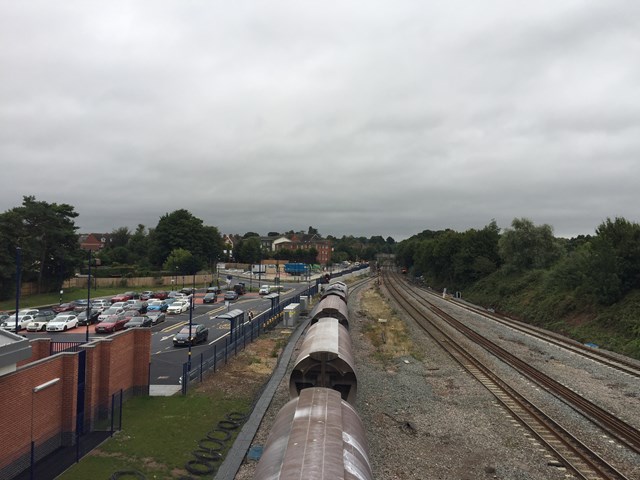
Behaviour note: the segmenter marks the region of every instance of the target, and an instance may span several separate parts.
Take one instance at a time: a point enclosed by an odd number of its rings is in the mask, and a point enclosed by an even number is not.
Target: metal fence
[[[87,344],[84,341],[80,342],[56,342],[52,341],[50,344],[50,356],[58,353],[67,352],[77,352],[81,350],[79,346]]]
[[[122,428],[122,409],[124,392],[120,390],[111,395],[110,404],[96,407],[98,411],[93,424],[87,428],[70,432],[56,431],[46,438],[38,439],[32,439],[30,443],[25,445],[22,456],[7,468],[0,472],[0,478],[10,478],[14,480],[47,480],[55,478],[106,439]],[[35,402],[35,408],[44,408],[44,406]]]
[[[188,384],[194,381],[202,382],[205,372],[212,370],[214,374],[220,366],[226,365],[231,357],[236,355],[266,331],[273,329],[282,318],[285,307],[293,303],[300,303],[301,294],[279,303],[275,304],[268,310],[236,327],[233,335],[225,335],[204,351],[183,364],[183,371],[181,379],[182,394],[187,394]],[[310,298],[319,291],[319,282],[315,281],[313,285],[302,293]]]

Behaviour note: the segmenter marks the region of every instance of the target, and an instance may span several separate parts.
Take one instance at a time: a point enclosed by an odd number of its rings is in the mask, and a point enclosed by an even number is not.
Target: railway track
[[[640,452],[640,436],[637,430],[545,375],[462,324],[402,282],[401,277],[385,273],[384,284],[403,310],[412,318],[446,351],[471,374],[481,382],[511,414],[560,459],[561,463],[571,470],[580,478],[592,480],[599,479],[624,479],[628,478],[568,431],[563,428],[540,408],[497,375],[491,367],[483,363],[460,344],[456,334],[451,333],[453,329],[505,362],[584,415],[606,432],[619,440],[621,444],[636,452]],[[430,316],[435,316],[438,320],[430,320]],[[429,310],[429,316],[425,314],[424,309]]]
[[[591,359],[601,364],[635,377],[640,379],[640,367],[638,363],[630,359],[626,359],[609,353],[605,351],[597,350],[565,337],[510,318],[506,316],[493,312],[488,311],[459,301],[453,300],[457,306],[466,310],[477,314],[520,332],[545,341],[564,349]],[[436,294],[426,290],[422,290],[426,293],[436,296]]]

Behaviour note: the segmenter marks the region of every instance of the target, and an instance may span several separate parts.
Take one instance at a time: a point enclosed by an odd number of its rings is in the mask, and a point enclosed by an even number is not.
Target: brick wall
[[[64,353],[48,356],[49,340],[38,339],[31,342],[32,348],[32,358],[17,367],[16,371],[0,377],[0,443],[2,450],[0,457],[0,478],[10,478],[29,466],[31,440],[35,441],[37,457],[43,457],[60,446],[72,444],[75,437],[78,373],[78,353]],[[151,332],[147,329],[131,329],[96,340],[84,346],[86,354],[85,428],[91,428],[100,413],[110,406],[111,395],[122,390],[128,396],[133,395],[148,394],[148,367],[150,360],[150,342]],[[60,379],[50,386],[34,393],[34,387],[41,386],[55,379]]]

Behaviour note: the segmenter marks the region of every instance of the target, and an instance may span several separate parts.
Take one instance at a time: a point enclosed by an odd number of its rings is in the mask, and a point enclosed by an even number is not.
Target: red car
[[[124,325],[129,321],[131,317],[126,317],[123,312],[122,314],[115,314],[108,317],[104,320],[95,325],[94,329],[96,333],[109,333],[124,329]]]
[[[123,292],[125,293],[118,294],[111,298],[111,303],[122,302],[136,298],[138,296],[136,292]]]
[[[157,291],[153,293],[153,298],[164,300],[168,298],[169,292],[165,291]]]
[[[75,311],[74,310],[76,306],[76,305],[73,301],[68,303],[63,303],[57,306],[54,306],[50,308],[56,313],[69,312]]]

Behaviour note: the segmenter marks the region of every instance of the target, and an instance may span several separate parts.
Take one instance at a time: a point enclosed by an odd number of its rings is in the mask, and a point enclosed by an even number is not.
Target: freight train
[[[279,412],[272,427],[254,476],[254,480],[296,479],[315,480],[369,480],[373,479],[364,427],[354,407],[357,390],[357,378],[350,335],[347,303],[348,291],[346,284],[337,282],[325,286],[322,297],[311,313],[311,321],[290,375],[289,394],[290,400]]]

